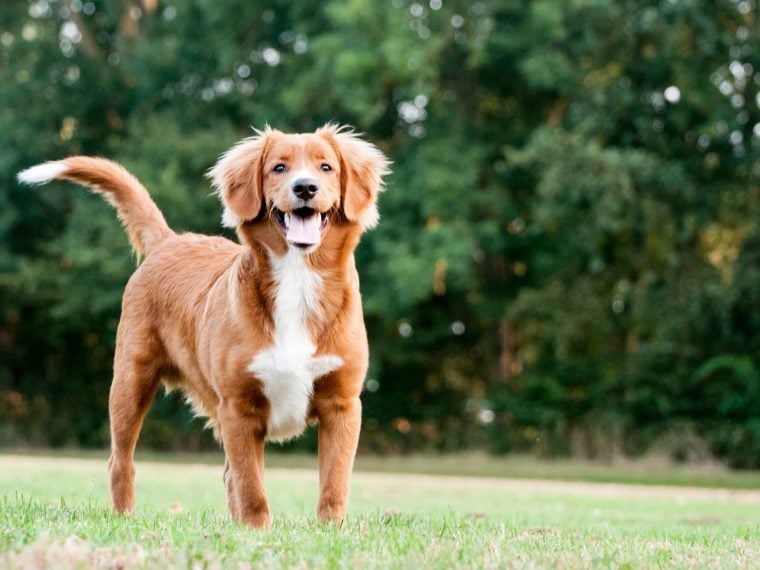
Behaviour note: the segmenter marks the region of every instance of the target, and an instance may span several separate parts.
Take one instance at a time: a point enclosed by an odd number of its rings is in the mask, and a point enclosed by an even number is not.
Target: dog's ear
[[[224,207],[222,222],[225,227],[235,228],[244,222],[255,219],[259,216],[264,202],[263,191],[263,164],[268,143],[273,131],[267,127],[264,131],[256,131],[256,136],[242,140],[221,156],[215,165],[209,171],[207,175],[211,178],[213,186],[220,197]]]
[[[385,188],[382,176],[389,173],[390,162],[376,146],[362,139],[349,128],[341,127],[332,123],[328,124],[317,130],[317,134],[323,136],[333,147],[339,157],[341,169],[341,196],[342,210],[346,219],[359,224],[364,231],[375,226],[379,219],[376,203],[378,193]]]

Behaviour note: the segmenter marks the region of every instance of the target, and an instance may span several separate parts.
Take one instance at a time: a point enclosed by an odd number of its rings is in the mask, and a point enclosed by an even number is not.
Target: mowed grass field
[[[105,456],[89,458],[0,454],[0,568],[207,568],[271,568],[294,567],[339,568],[705,568],[760,568],[760,490],[652,485],[357,471],[354,476],[349,518],[342,526],[317,524],[314,513],[317,496],[317,473],[303,457],[296,461],[297,467],[268,467],[267,486],[274,526],[268,533],[244,528],[228,521],[221,475],[221,462],[168,463],[139,459],[137,465],[137,513],[127,517],[110,515]],[[721,475],[730,487],[753,487],[758,477]],[[446,462],[429,461],[429,471],[442,471]],[[457,462],[467,472],[468,456]]]

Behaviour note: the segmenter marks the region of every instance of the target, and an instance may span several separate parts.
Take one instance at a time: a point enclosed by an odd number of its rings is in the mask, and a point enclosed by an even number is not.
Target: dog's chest
[[[322,290],[322,277],[307,267],[301,253],[291,250],[283,258],[271,257],[276,291],[274,302],[274,324],[273,345],[255,355],[248,368],[262,383],[264,393],[270,404],[267,439],[275,441],[283,441],[299,435],[305,429],[314,380],[340,367],[344,363],[340,357],[333,355],[315,356],[316,347],[308,329],[308,320],[321,318],[319,299]]]

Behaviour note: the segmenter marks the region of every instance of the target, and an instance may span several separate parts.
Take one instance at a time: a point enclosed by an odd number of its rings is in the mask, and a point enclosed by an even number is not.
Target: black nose
[[[314,197],[318,191],[317,181],[312,178],[299,178],[294,181],[292,187],[294,193],[299,199],[308,200]]]

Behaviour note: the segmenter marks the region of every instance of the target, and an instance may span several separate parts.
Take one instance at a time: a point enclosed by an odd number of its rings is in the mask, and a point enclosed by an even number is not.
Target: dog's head
[[[331,225],[351,224],[363,230],[373,227],[378,221],[376,202],[378,192],[383,189],[382,176],[388,172],[389,163],[381,151],[349,130],[333,124],[328,124],[313,133],[286,134],[268,127],[253,137],[243,140],[223,155],[209,173],[224,205],[223,225],[239,229],[245,224],[267,224],[276,229],[278,234],[288,245],[306,252],[314,251]]]

